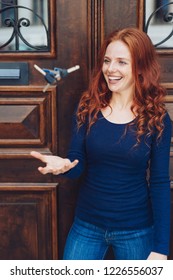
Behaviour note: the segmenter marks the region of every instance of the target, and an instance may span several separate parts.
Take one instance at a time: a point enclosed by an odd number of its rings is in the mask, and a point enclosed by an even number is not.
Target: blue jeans
[[[63,260],[103,260],[109,247],[111,245],[114,253],[115,259],[120,260],[145,260],[148,256],[152,250],[153,242],[153,228],[149,227],[144,229],[132,230],[105,230],[96,226],[83,221],[77,218],[76,217],[69,234],[66,243]]]

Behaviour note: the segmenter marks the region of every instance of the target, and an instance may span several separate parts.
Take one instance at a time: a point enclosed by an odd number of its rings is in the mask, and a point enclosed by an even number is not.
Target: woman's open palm
[[[65,158],[62,158],[58,156],[49,155],[49,156],[41,154],[41,153],[34,151],[32,151],[31,154],[34,157],[40,160],[46,164],[46,166],[44,167],[39,167],[38,170],[43,174],[51,173],[55,175],[62,174],[68,171],[72,168],[76,166],[78,164],[78,160],[74,160],[72,163],[69,159]]]

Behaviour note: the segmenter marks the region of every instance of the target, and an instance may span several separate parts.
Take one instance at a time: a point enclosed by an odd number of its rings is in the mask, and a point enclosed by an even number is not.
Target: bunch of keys
[[[50,85],[54,85],[55,84],[63,78],[64,78],[69,74],[74,71],[78,70],[80,67],[81,66],[77,65],[68,69],[56,68],[54,68],[54,70],[43,68],[43,69],[39,67],[39,66],[35,64],[34,67],[37,70],[43,75],[47,82],[47,85],[44,87],[43,92],[46,92]]]

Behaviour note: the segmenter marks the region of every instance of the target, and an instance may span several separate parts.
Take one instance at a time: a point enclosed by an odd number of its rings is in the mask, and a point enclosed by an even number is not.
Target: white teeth
[[[120,80],[122,78],[120,77],[109,77],[110,80]]]

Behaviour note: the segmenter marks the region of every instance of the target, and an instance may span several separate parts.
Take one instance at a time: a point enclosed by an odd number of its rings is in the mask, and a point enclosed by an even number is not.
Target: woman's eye
[[[119,61],[119,63],[123,65],[128,64],[124,61]]]
[[[104,59],[104,63],[109,63],[110,61],[108,59]]]

